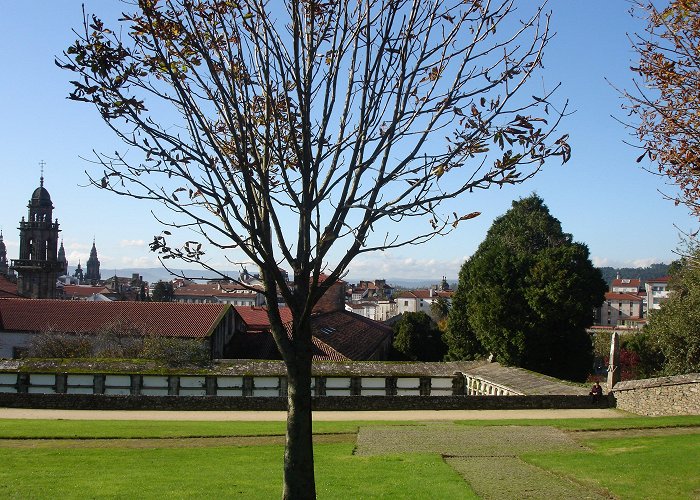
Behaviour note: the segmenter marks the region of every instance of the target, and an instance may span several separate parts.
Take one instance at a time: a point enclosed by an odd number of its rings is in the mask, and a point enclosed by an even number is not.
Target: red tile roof
[[[194,296],[201,297],[219,297],[224,296],[228,297],[249,298],[254,299],[258,292],[254,290],[249,289],[237,284],[223,284],[213,283],[211,284],[188,284],[174,289],[174,293],[176,297]]]
[[[636,288],[637,289],[639,288],[641,283],[640,279],[615,278],[612,283],[612,287]]]
[[[267,309],[263,307],[243,306],[235,306],[234,308],[244,322],[247,326],[247,331],[252,332],[258,332],[270,329],[270,323],[268,318]],[[283,323],[292,322],[292,315],[290,309],[287,307],[280,307],[279,309],[281,318]]]
[[[455,291],[450,290],[448,291],[434,290],[432,296],[430,288],[425,290],[420,290],[404,291],[397,295],[396,298],[404,298],[427,299],[436,298],[438,297],[451,298]]]
[[[101,286],[79,285],[64,285],[63,290],[64,290],[64,294],[67,298],[78,297],[80,298],[89,297],[95,294],[104,294],[113,293],[108,288]]]
[[[122,324],[126,328],[135,328],[149,334],[168,337],[205,338],[209,336],[231,306],[226,304],[167,303],[163,302],[94,302],[38,299],[34,300],[20,299],[0,299],[0,323],[6,331],[17,331],[38,332],[50,329],[57,331],[71,333],[97,333],[102,329],[114,324]]]
[[[380,323],[347,311],[335,311],[312,317],[312,326],[315,344],[327,353],[329,359],[335,359],[333,351],[339,355],[352,360],[369,360],[383,343],[389,341],[393,333],[392,329]],[[324,348],[325,344],[329,349]]]
[[[6,297],[15,298],[19,297],[17,290],[17,284],[11,281],[6,277],[4,275],[0,275],[0,298]]]
[[[388,342],[393,332],[391,328],[380,323],[346,311],[336,311],[312,316],[312,340],[314,345],[313,359],[342,361],[353,360],[369,360],[384,342]],[[248,332],[235,334],[232,349],[232,355],[237,358],[270,359],[281,359],[269,329],[269,322],[262,323],[268,319],[264,308],[236,307],[236,310],[249,327]],[[280,308],[280,312],[285,311],[289,319],[285,323],[287,333],[291,336],[291,313],[288,308]],[[258,329],[254,330],[247,321],[251,321]]]
[[[650,279],[646,280],[646,283],[666,283],[669,281],[670,277],[669,276],[659,277],[661,278]]]

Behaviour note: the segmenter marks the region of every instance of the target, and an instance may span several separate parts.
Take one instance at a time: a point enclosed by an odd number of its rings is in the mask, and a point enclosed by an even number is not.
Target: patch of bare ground
[[[594,485],[582,485],[529,464],[516,457],[498,456],[500,457],[445,457],[445,462],[458,472],[471,486],[480,498],[487,500],[533,499],[606,499],[612,497]]]
[[[443,455],[462,456],[516,456],[526,452],[587,449],[564,432],[549,426],[514,426],[472,427],[443,423],[436,423],[422,426],[403,426],[399,428],[373,426],[360,428],[357,439],[357,455],[373,455],[399,453],[431,452]]]
[[[422,426],[394,428],[388,427],[361,427],[358,434],[356,453],[362,455],[378,455],[400,453],[437,453],[466,480],[480,497],[486,499],[599,499],[612,498],[608,492],[593,484],[580,484],[567,477],[562,477],[523,461],[519,457],[522,453],[572,450],[584,452],[590,450],[571,437],[569,433],[549,426],[518,426],[472,427],[441,423],[434,423]]]
[[[285,445],[285,435],[269,435],[265,436],[202,437],[198,438],[139,438],[117,439],[0,439],[0,448],[28,448],[33,449],[46,448],[62,449],[71,448],[125,448],[146,449],[179,448],[228,447],[279,445]],[[314,444],[335,443],[354,443],[356,434],[351,433],[313,435]]]

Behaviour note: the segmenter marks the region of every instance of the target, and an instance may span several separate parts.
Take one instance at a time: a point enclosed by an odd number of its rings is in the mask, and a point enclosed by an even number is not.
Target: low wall
[[[224,411],[245,410],[262,410],[267,411],[286,410],[287,399],[282,397],[189,396],[143,396],[121,395],[0,393],[0,407],[21,408],[115,410],[220,410]],[[450,409],[473,410],[561,409],[608,408],[608,400],[604,399],[597,403],[592,403],[588,396],[567,395],[549,396],[406,396],[402,397],[388,396],[355,396],[313,397],[312,407],[315,411],[430,410],[446,410]]]
[[[617,408],[637,414],[651,416],[682,415],[700,415],[700,373],[684,375],[622,382],[615,385],[612,391]]]
[[[194,396],[247,397],[285,397],[287,393],[287,380],[286,376],[270,375],[197,375],[78,373],[42,373],[0,372],[0,394],[95,394],[113,396]],[[447,396],[465,395],[465,376],[459,371],[449,376],[312,376],[312,391],[315,396],[341,397],[346,396]],[[496,394],[495,390],[487,394]],[[483,387],[489,386],[484,382]]]

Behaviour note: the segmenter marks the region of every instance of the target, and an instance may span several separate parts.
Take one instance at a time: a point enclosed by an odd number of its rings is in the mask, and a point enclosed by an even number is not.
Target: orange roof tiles
[[[335,311],[312,317],[312,324],[313,334],[316,339],[327,346],[338,354],[352,360],[368,360],[393,333],[390,327],[348,311]],[[329,359],[334,359],[333,354],[315,341],[313,342],[328,353]]]
[[[19,296],[17,292],[17,284],[11,281],[3,275],[0,275],[0,298],[5,297],[17,298]]]
[[[612,287],[635,288],[639,288],[641,283],[640,279],[615,278],[612,283]]]
[[[174,293],[176,297],[187,296],[200,296],[209,297],[220,296],[248,298],[254,299],[258,292],[236,284],[222,284],[215,283],[211,284],[188,284],[174,289]]]
[[[0,323],[6,331],[19,331],[38,332],[49,329],[69,333],[96,333],[109,325],[120,324],[127,328],[135,328],[149,334],[168,337],[205,338],[209,336],[231,306],[227,304],[206,304],[151,302],[94,302],[39,299],[32,300],[22,299],[0,299]]]
[[[266,308],[262,307],[247,306],[235,306],[234,308],[248,328],[248,331],[256,331],[269,330],[270,324]],[[292,321],[292,315],[290,309],[287,307],[280,307],[279,309],[282,322],[285,323]]]
[[[451,298],[454,293],[452,290],[447,291],[437,290],[433,290],[431,295],[431,289],[426,289],[424,290],[420,290],[404,291],[398,294],[395,298],[407,298],[424,299],[439,298],[437,297]]]
[[[105,287],[101,286],[79,285],[64,285],[63,289],[65,297],[89,297],[95,294],[100,294],[111,293],[111,290]]]
[[[393,332],[390,327],[348,311],[335,311],[312,316],[313,359],[342,361],[353,360],[369,360],[385,341],[391,338]],[[235,334],[233,352],[235,357],[266,359],[281,359],[276,348],[272,349],[274,342],[268,330],[270,326],[265,308],[235,307],[236,310],[249,327],[246,333]],[[291,336],[291,311],[287,308],[280,308],[287,332]],[[285,315],[289,316],[285,322]]]

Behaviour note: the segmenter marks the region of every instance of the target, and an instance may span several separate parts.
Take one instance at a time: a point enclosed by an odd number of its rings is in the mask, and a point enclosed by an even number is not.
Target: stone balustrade
[[[465,393],[469,395],[505,396],[522,395],[522,393],[500,384],[492,382],[481,377],[466,375],[465,379],[466,383],[466,388]]]
[[[287,395],[287,379],[283,376],[263,376],[245,375],[235,376],[213,375],[174,375],[79,373],[38,373],[6,372],[0,374],[0,393],[21,394],[101,394],[113,396],[135,395],[140,396],[229,396],[252,397],[283,397]],[[464,395],[465,377],[460,371],[451,376],[317,376],[312,378],[312,391],[315,396],[439,396]],[[473,392],[469,394],[508,395],[512,393],[495,384],[480,380],[481,392]]]

